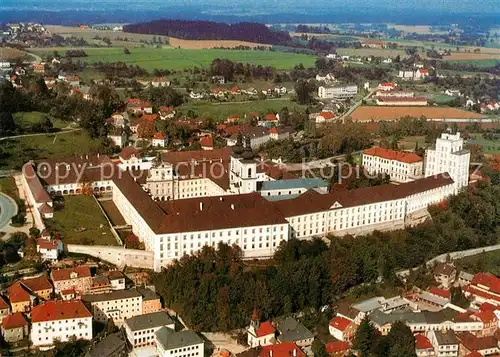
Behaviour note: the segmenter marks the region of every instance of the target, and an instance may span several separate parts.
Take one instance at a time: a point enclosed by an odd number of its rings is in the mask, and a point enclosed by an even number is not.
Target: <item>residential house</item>
[[[114,145],[118,146],[122,148],[126,145],[127,141],[127,135],[125,130],[121,127],[113,127],[108,134],[108,138],[110,138]]]
[[[435,357],[435,353],[434,348],[432,344],[426,336],[422,334],[418,334],[416,335],[415,336],[415,352],[417,356],[418,357]]]
[[[162,327],[166,327],[172,330],[175,330],[175,322],[164,310],[156,312],[140,315],[129,318],[124,321],[124,329],[128,340],[133,348],[152,346],[156,345],[155,333]]]
[[[336,116],[333,112],[329,111],[322,111],[317,115],[315,119],[316,123],[323,123],[327,121],[329,121],[335,118]]]
[[[290,342],[284,342],[279,344],[263,346],[258,356],[261,357],[306,357],[306,355],[296,343]]]
[[[31,342],[34,347],[41,349],[47,349],[52,347],[55,340],[62,342],[67,342],[74,338],[89,341],[93,338],[92,329],[92,315],[80,300],[74,300],[72,301],[48,301],[40,305],[34,307],[31,316]]]
[[[475,351],[480,353],[482,356],[486,356],[500,353],[500,351],[497,340],[494,336],[478,337],[469,332],[456,333],[456,336],[460,344],[459,348],[461,355],[470,353]]]
[[[27,321],[21,312],[17,312],[7,316],[2,319],[2,335],[4,340],[9,343],[17,342],[23,339],[28,336],[29,332],[28,323]]]
[[[422,80],[428,77],[429,75],[429,70],[425,68],[421,68],[417,70],[414,75],[414,80]]]
[[[474,277],[474,275],[466,272],[464,271],[460,271],[458,274],[458,284],[461,286],[470,285]]]
[[[277,339],[280,343],[291,342],[295,343],[300,347],[310,346],[313,342],[314,336],[305,326],[290,316],[279,321],[276,327],[279,333]]]
[[[124,333],[120,331],[107,336],[101,340],[97,343],[91,346],[90,350],[85,354],[85,357],[127,357],[128,355],[126,340]]]
[[[78,76],[74,75],[72,76],[66,76],[64,80],[65,82],[69,84],[70,87],[79,87],[80,85],[80,80]]]
[[[434,268],[433,272],[435,281],[439,283],[446,289],[451,287],[455,280],[456,274],[456,270],[454,265],[451,261],[450,263],[446,262],[438,262]]]
[[[449,96],[457,97],[461,96],[461,94],[460,90],[456,89],[446,89],[443,93]]]
[[[163,77],[156,77],[152,79],[151,84],[152,87],[165,87],[170,86],[171,83],[167,78]]]
[[[37,251],[41,256],[42,260],[54,261],[58,261],[59,256],[63,251],[63,242],[57,239],[52,239],[39,238],[37,241],[37,245],[36,247]]]
[[[201,138],[199,142],[202,150],[213,150],[214,148],[214,144],[212,135],[206,135]]]
[[[282,140],[286,139],[290,137],[290,134],[294,132],[293,128],[289,127],[277,126],[279,127],[274,127],[270,128],[268,132],[270,139],[275,140]]]
[[[319,98],[325,99],[329,98],[336,99],[343,99],[350,98],[354,97],[357,93],[358,89],[357,85],[350,85],[348,86],[328,87],[320,86],[318,89],[318,94]]]
[[[279,95],[283,95],[287,94],[287,88],[283,86],[278,86],[274,88],[274,93],[278,94]]]
[[[160,106],[159,111],[158,113],[161,120],[171,119],[174,118],[174,117],[176,113],[175,109],[171,106]]]
[[[279,113],[276,114],[272,113],[268,113],[260,120],[259,120],[257,125],[269,128],[273,126],[277,126],[279,123]]]
[[[383,91],[391,91],[395,89],[397,85],[396,83],[392,82],[382,82],[381,84],[380,82],[377,88],[377,89]]]
[[[45,274],[40,275],[35,277],[30,277],[24,278],[19,281],[22,285],[29,289],[29,291],[33,293],[38,299],[49,300],[52,298],[53,290],[54,289],[51,283],[47,278]]]
[[[107,322],[109,318],[113,318],[114,324],[121,325],[125,319],[142,314],[142,296],[136,289],[131,289],[129,290],[118,290],[107,293],[95,294],[87,294],[82,296],[82,299],[90,309],[95,320],[99,322]]]
[[[110,281],[111,287],[114,290],[124,290],[126,287],[126,279],[125,275],[121,272],[117,270],[113,270],[106,273],[105,273]]]
[[[437,357],[459,357],[459,342],[455,334],[452,330],[447,330],[445,331],[431,331],[426,335],[433,346],[436,356]]]
[[[164,147],[168,146],[168,137],[165,133],[161,132],[158,132],[153,136],[152,141],[152,146],[155,147]]]
[[[334,341],[325,344],[325,350],[328,355],[332,357],[345,357],[349,352],[351,348],[351,344],[349,342],[343,341]]]
[[[329,73],[323,76],[322,76],[318,74],[316,76],[316,80],[319,81],[328,82],[332,82],[336,81],[335,76]]]
[[[403,80],[413,80],[414,78],[414,71],[412,70],[400,70],[398,73],[398,78],[402,79]]]
[[[74,290],[77,294],[81,295],[85,294],[89,291],[92,284],[92,277],[90,269],[88,266],[83,265],[72,268],[52,270],[51,274],[51,278],[54,284],[55,289],[56,293],[60,293],[64,290]]]
[[[352,321],[348,319],[341,316],[336,316],[329,322],[329,331],[331,335],[340,341],[351,341],[355,334],[357,329],[357,325]]]
[[[39,63],[36,63],[32,65],[33,70],[35,73],[44,74],[45,72],[45,63],[43,62]]]
[[[156,312],[161,310],[162,308],[160,297],[152,289],[138,286],[134,288],[142,297],[142,312],[143,314]]]
[[[204,342],[202,338],[197,335],[194,331],[186,330],[177,332],[167,327],[162,327],[155,332],[155,337],[156,351],[159,357],[204,357]]]
[[[12,309],[12,313],[20,312],[25,313],[29,313],[34,305],[36,298],[34,294],[30,293],[28,289],[24,287],[19,281],[8,287],[7,292],[8,298]]]
[[[10,307],[9,305],[1,295],[0,296],[0,322],[2,318],[9,315],[10,313]]]
[[[258,314],[256,309],[254,309],[252,315],[249,327],[247,327],[247,343],[251,348],[270,345],[275,343],[275,338],[276,330],[272,324],[268,321],[260,323]]]
[[[226,81],[224,76],[216,75],[211,77],[211,81],[212,83],[225,84]]]

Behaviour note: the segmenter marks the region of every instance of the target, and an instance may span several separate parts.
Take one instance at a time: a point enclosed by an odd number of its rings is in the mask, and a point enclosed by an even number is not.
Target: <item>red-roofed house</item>
[[[381,84],[380,82],[377,88],[378,89],[384,91],[389,91],[394,90],[397,85],[396,83],[392,82],[382,82]]]
[[[341,341],[350,341],[354,337],[357,327],[357,325],[352,321],[346,318],[340,316],[336,316],[330,321],[329,326],[329,331],[332,336]]]
[[[268,127],[277,126],[279,123],[279,114],[269,113],[270,114],[266,114],[263,118],[258,120],[258,125],[261,126]]]
[[[163,87],[170,86],[171,83],[167,78],[163,77],[156,77],[151,81],[151,85],[154,87]]]
[[[37,239],[37,251],[41,256],[42,260],[57,261],[59,256],[63,251],[63,244],[60,240],[54,239],[56,240],[41,238]]]
[[[346,356],[348,352],[349,352],[351,347],[350,343],[349,343],[345,341],[333,341],[335,342],[330,342],[326,344],[325,345],[325,349],[328,354],[332,357],[341,357]]]
[[[168,137],[165,133],[159,132],[158,132],[153,136],[152,141],[152,146],[157,147],[164,147],[168,145]]]
[[[449,300],[451,299],[451,295],[449,291],[448,290],[439,288],[435,286],[431,286],[428,291],[429,291],[429,293]]]
[[[333,112],[329,111],[323,111],[317,115],[315,119],[316,121],[316,123],[321,123],[334,119],[336,116]]]
[[[419,156],[413,153],[408,152],[391,150],[379,147],[373,147],[363,152],[362,162],[363,166],[368,173],[373,174],[384,174],[389,175],[392,181],[399,182],[408,182],[412,181],[423,176],[423,159]]]
[[[3,297],[0,294],[0,319],[10,314],[10,307]]]
[[[29,332],[28,323],[22,313],[18,312],[7,316],[2,319],[2,335],[5,341],[9,343],[17,342],[28,336]]]
[[[434,347],[426,336],[421,334],[417,334],[416,336],[415,334],[415,350],[417,357],[428,357],[435,356],[434,351]]]
[[[47,278],[45,274],[35,277],[23,278],[20,283],[29,289],[31,293],[32,293],[37,297],[41,299],[47,300],[51,299],[53,292],[53,287],[51,283]]]
[[[89,291],[92,284],[92,277],[90,269],[88,266],[77,266],[77,267],[65,269],[52,270],[51,275],[52,281],[53,281],[56,293],[61,293],[61,291],[70,289],[80,294],[84,294]]]
[[[259,316],[256,309],[254,309],[251,317],[250,325],[247,329],[248,336],[247,337],[248,345],[251,347],[255,347],[271,345],[275,343],[275,336],[276,330],[268,320],[262,323],[259,322]]]
[[[206,135],[200,139],[200,145],[203,151],[204,150],[213,150],[214,148],[213,137],[210,135]]]
[[[484,310],[486,311],[481,311],[471,315],[472,320],[481,321],[483,324],[483,328],[478,332],[477,336],[490,336],[494,334],[497,328],[497,325],[499,320],[496,315],[492,310]]]
[[[480,353],[480,355],[485,356],[500,352],[497,342],[496,338],[493,336],[481,337],[477,337],[469,332],[456,333],[457,338],[460,342],[460,350],[462,354],[467,354],[475,351]]]
[[[160,106],[159,111],[159,115],[161,120],[171,119],[175,117],[176,112],[172,106]]]
[[[233,115],[229,115],[226,119],[225,123],[229,124],[237,122],[240,120],[240,116],[237,114],[231,114]]]
[[[295,343],[291,342],[285,342],[275,345],[270,345],[262,347],[260,352],[259,357],[305,357],[306,355]]]
[[[477,305],[483,304],[485,302],[496,305],[496,306],[500,306],[500,279],[495,276],[491,274],[483,273],[478,273],[474,275],[474,276],[470,285],[463,288],[464,293],[467,297],[472,296],[473,298],[473,302]]]
[[[429,70],[425,68],[421,68],[417,70],[414,75],[414,80],[421,80],[429,76]]]
[[[34,307],[31,315],[32,326],[31,331],[31,341],[34,346],[42,349],[49,348],[53,345],[55,338],[62,342],[66,342],[73,338],[85,340],[92,340],[92,315],[81,300],[73,300],[71,301],[49,301]]]

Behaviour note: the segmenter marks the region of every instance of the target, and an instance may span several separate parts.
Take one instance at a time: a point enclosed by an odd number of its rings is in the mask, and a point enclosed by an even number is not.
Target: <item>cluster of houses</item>
[[[397,77],[402,80],[405,81],[418,81],[423,80],[429,76],[429,70],[426,68],[417,68],[419,69],[400,70]]]
[[[380,296],[349,305],[341,304],[337,309],[336,316],[330,321],[329,328],[330,333],[336,340],[330,343],[338,348],[340,357],[348,354],[358,326],[366,317],[381,335],[387,335],[395,321],[403,321],[415,335],[416,355],[420,357],[438,357],[442,356],[463,357],[498,356],[500,352],[500,335],[498,334],[500,325],[500,279],[490,274],[480,273],[474,275],[464,272],[459,273],[452,262],[439,262],[432,271],[437,285],[425,290],[417,290],[406,295],[387,298]],[[467,309],[452,304],[450,290],[452,286],[460,287],[470,301],[470,305]]]
[[[158,356],[169,356],[173,354],[181,356],[190,354],[176,354],[181,350],[189,349],[202,352],[198,355],[203,356],[203,340],[192,331],[176,331],[175,322],[163,308],[159,297],[151,288],[130,285],[126,276],[118,270],[108,271],[98,275],[93,275],[89,264],[60,269],[54,269],[48,274],[44,273],[34,276],[21,278],[8,287],[4,296],[0,296],[0,314],[2,338],[9,343],[16,343],[28,339],[32,347],[44,350],[53,348],[55,342],[69,342],[74,338],[84,340],[92,340],[94,336],[93,329],[93,322],[107,323],[112,319],[115,325],[122,328],[125,337],[118,346],[121,352],[130,349],[146,349]],[[91,356],[106,357],[115,355],[105,353],[101,348],[111,342],[105,339],[93,347],[89,352]]]
[[[278,86],[261,90],[260,91],[253,87],[250,87],[245,89],[234,86],[230,88],[215,87],[217,88],[212,89],[210,93],[204,92],[197,92],[191,91],[189,95],[191,99],[204,99],[209,98],[222,99],[226,99],[232,96],[248,95],[249,96],[256,96],[260,93],[266,96],[271,97],[278,97],[287,94],[288,92],[287,88],[283,86]]]
[[[427,106],[428,103],[426,97],[416,97],[414,92],[410,91],[400,91],[396,90],[397,84],[393,82],[381,82],[378,86],[373,98],[378,106]]]

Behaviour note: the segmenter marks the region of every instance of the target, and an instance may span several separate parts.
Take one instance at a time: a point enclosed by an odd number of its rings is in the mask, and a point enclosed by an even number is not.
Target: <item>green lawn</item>
[[[475,134],[474,139],[475,142],[483,147],[483,152],[486,154],[499,154],[500,152],[500,141],[498,140],[488,140],[483,138],[482,135],[476,135]]]
[[[17,200],[19,199],[19,196],[16,184],[14,178],[12,176],[8,177],[0,178],[0,191],[14,199]]]
[[[108,245],[117,245],[116,240],[112,234],[108,223],[97,203],[92,196],[80,195],[75,196],[64,196],[65,200],[64,208],[58,209],[54,212],[54,218],[50,220],[46,220],[47,229],[61,234],[63,242],[67,244]]]
[[[48,116],[51,120],[55,129],[62,129],[68,126],[68,123],[61,120],[53,117],[45,113],[37,112],[19,112],[14,114],[14,119],[17,125],[21,127],[26,132],[30,131],[33,125],[40,122],[43,117]]]
[[[487,68],[496,66],[496,65],[500,64],[500,59],[482,59],[478,60],[450,60],[445,62],[460,64],[468,64],[473,65],[477,67]]]
[[[84,50],[88,56],[80,59],[85,62],[89,63],[102,62],[123,62],[133,65],[138,65],[149,71],[156,69],[183,70],[188,68],[199,67],[207,67],[215,58],[227,59],[238,62],[249,63],[256,65],[271,66],[280,69],[290,69],[301,62],[306,67],[310,67],[314,65],[316,57],[311,55],[298,54],[272,51],[258,51],[207,49],[193,50],[185,49],[167,48],[129,48],[131,54],[124,56],[122,48],[85,48]],[[33,50],[36,54],[43,55],[54,52],[53,48],[45,48]],[[62,56],[65,51],[59,51]]]
[[[286,106],[291,113],[296,109],[300,109],[304,110],[305,106],[299,105],[287,99],[279,99],[275,100],[259,100],[242,103],[212,103],[203,101],[197,102],[189,102],[178,108],[182,111],[185,112],[192,110],[202,117],[215,119],[217,121],[226,119],[229,114],[238,114],[242,116],[250,111],[254,111],[264,115],[272,111],[276,112]]]
[[[439,94],[441,95],[437,95],[429,99],[439,105],[446,105],[452,102],[456,99],[456,97],[445,95]]]
[[[460,268],[470,273],[486,272],[494,274],[498,276],[500,275],[500,250],[490,252],[482,253],[474,256],[463,258],[464,259],[455,260],[456,265]]]
[[[98,147],[99,143],[89,137],[87,133],[83,131],[77,131],[73,132],[63,132],[51,134],[32,136],[4,140],[0,142],[2,148],[3,154],[0,158],[0,168],[5,170],[10,169],[20,170],[23,164],[30,160],[57,157],[63,157],[87,154],[94,151]]]

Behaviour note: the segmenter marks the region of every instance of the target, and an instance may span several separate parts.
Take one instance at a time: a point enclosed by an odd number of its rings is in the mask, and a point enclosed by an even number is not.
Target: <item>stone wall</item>
[[[97,258],[115,265],[122,269],[125,265],[130,267],[139,268],[153,269],[153,252],[134,249],[127,249],[123,247],[117,247],[97,245],[92,246],[69,244],[65,246],[65,250],[69,253],[85,254]]]

